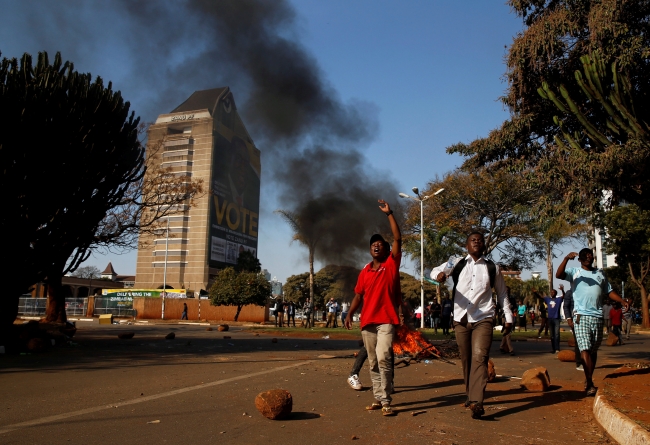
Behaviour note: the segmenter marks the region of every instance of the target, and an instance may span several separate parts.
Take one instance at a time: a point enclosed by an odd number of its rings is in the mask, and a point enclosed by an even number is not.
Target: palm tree
[[[303,217],[301,217],[296,213],[285,210],[279,209],[274,212],[279,214],[291,228],[293,232],[292,242],[297,241],[307,247],[309,252],[309,284],[310,300],[313,305],[314,299],[314,256],[317,243],[319,238],[317,230],[314,230],[314,223]]]

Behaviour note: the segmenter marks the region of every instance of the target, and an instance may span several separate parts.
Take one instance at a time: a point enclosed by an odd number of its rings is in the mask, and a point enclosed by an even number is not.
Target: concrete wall
[[[191,298],[185,299],[169,298],[165,300],[165,319],[180,319],[183,311],[183,303],[186,303],[188,307],[188,320],[233,321],[237,308],[234,306],[212,306],[209,300],[200,300]],[[137,319],[160,319],[162,315],[162,299],[158,298],[148,298],[136,297],[133,301],[133,307],[137,312]],[[239,316],[238,321],[257,322],[259,323],[267,321],[269,312],[267,307],[248,305],[242,308]],[[199,315],[199,303],[200,305],[200,318]]]

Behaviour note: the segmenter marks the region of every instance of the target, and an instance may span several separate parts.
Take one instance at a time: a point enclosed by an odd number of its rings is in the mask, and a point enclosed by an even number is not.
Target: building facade
[[[197,296],[201,289],[208,289],[211,281],[218,270],[236,264],[240,252],[248,251],[257,257],[257,246],[261,168],[260,151],[256,148],[239,115],[231,91],[226,87],[194,92],[190,97],[170,113],[159,116],[148,132],[148,147],[158,147],[156,161],[172,171],[174,175],[194,180],[202,180],[205,193],[193,202],[178,206],[169,218],[169,230],[155,236],[142,235],[145,247],[138,250],[135,288],[159,288],[165,283],[173,288],[187,289],[188,294]]]

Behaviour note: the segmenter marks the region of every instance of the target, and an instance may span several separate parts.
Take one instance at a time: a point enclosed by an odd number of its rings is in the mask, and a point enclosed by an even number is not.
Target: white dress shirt
[[[476,261],[468,254],[465,259],[466,263],[459,276],[455,294],[453,318],[459,323],[466,313],[468,322],[475,323],[484,319],[493,317],[495,313],[495,306],[492,296],[489,274],[485,258],[481,257]],[[503,309],[507,323],[512,323],[513,319],[508,300],[505,282],[497,265],[494,286],[499,303]],[[447,263],[444,263],[432,270],[431,276],[434,280],[439,273],[443,271]]]

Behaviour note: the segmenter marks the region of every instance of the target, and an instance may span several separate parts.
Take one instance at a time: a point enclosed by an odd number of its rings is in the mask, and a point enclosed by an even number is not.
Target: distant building
[[[100,274],[100,279],[105,280],[109,280],[113,282],[118,282],[123,284],[123,288],[133,288],[135,284],[135,276],[131,275],[120,275],[116,273],[113,267],[111,262],[109,262],[104,271]]]
[[[594,259],[596,263],[596,268],[604,268],[616,266],[615,255],[611,254],[607,254],[606,250],[604,246],[604,237],[600,233],[599,229],[593,229],[593,236],[589,242],[589,246],[593,251],[594,255]]]
[[[164,279],[163,274],[166,266],[166,284],[176,288],[184,288],[197,294],[202,289],[208,289],[213,278],[220,269],[235,265],[240,252],[248,251],[257,257],[258,223],[261,167],[260,154],[239,116],[231,90],[227,87],[194,92],[189,98],[169,113],[160,115],[148,131],[148,147],[160,147],[157,158],[162,166],[170,169],[178,177],[202,180],[206,193],[194,201],[194,206],[179,205],[175,214],[169,217],[169,239],[164,232],[158,236],[140,235],[146,246],[137,251],[136,288],[162,288]]]

